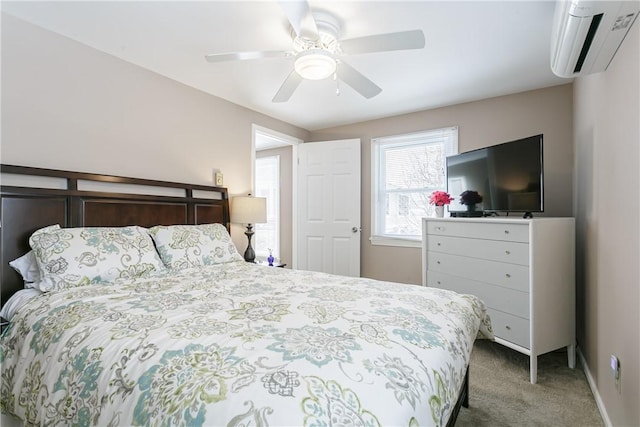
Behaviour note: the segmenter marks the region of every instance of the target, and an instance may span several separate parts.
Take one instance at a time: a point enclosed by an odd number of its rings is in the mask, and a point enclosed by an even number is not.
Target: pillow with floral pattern
[[[173,269],[181,269],[200,266],[212,265],[244,260],[237,250],[226,228],[221,224],[204,224],[200,225],[185,225],[157,226],[150,228],[150,232],[156,245],[159,254],[166,267]]]
[[[34,287],[33,283],[38,283],[41,279],[41,274],[33,250],[31,250],[24,255],[10,262],[9,265],[22,276],[25,288],[32,288]],[[60,225],[57,224],[48,226],[35,231],[34,234],[60,229]]]
[[[43,292],[93,284],[110,283],[117,279],[131,279],[150,276],[166,270],[156,251],[147,229],[136,226],[126,227],[97,227],[65,228],[35,232],[30,238],[29,242],[34,252],[42,277],[34,286]]]

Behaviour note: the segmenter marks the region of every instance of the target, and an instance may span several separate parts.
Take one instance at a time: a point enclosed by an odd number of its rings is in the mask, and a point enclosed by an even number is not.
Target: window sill
[[[422,248],[422,239],[415,237],[397,237],[375,236],[371,236],[369,239],[372,245],[389,246],[401,247],[405,247]]]

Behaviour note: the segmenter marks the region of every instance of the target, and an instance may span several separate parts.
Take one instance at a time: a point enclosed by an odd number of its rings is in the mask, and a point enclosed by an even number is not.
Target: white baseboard
[[[590,371],[583,354],[582,353],[580,347],[577,347],[577,354],[583,367],[584,372],[586,376],[588,383],[596,402],[598,409],[606,427],[613,427],[601,397],[597,388],[596,383]]]

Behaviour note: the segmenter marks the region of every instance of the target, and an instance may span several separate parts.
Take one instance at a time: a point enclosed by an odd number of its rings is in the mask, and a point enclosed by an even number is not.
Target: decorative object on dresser
[[[253,228],[253,224],[260,223],[264,223],[267,221],[266,214],[266,198],[260,197],[253,197],[249,194],[248,196],[242,196],[234,197],[232,201],[231,214],[231,222],[235,223],[246,224],[246,230],[244,234],[248,237],[248,245],[245,251],[244,256],[245,261],[250,262],[255,262],[255,252],[251,244],[251,240],[254,233]]]
[[[482,202],[483,198],[477,191],[471,190],[467,190],[460,194],[460,203],[466,206],[468,211],[475,211],[477,204]]]
[[[530,356],[530,382],[537,383],[537,356],[566,346],[568,351],[568,364],[573,369],[575,362],[575,257],[574,251],[575,223],[573,218],[502,219],[495,218],[423,218],[423,282],[424,286],[444,288],[480,297],[488,308],[497,342]]]
[[[454,200],[447,192],[441,191],[434,191],[430,196],[429,203],[436,206],[434,208],[435,216],[440,218],[444,217],[444,206],[450,204],[450,202]]]

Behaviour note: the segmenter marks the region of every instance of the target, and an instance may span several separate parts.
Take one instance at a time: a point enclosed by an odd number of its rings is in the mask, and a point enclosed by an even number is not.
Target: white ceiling
[[[346,61],[382,88],[382,94],[367,100],[344,84],[340,84],[340,95],[336,96],[336,83],[331,79],[303,82],[287,103],[271,103],[272,98],[294,65],[291,58],[276,58],[220,63],[207,63],[204,54],[237,51],[272,50],[291,50],[290,27],[277,1],[146,1],[2,2],[2,11],[185,84],[308,130],[314,130],[556,85],[570,82],[552,75],[549,64],[551,27],[555,2],[548,1],[310,1],[311,9],[330,12],[341,21],[342,39],[422,28],[426,39],[425,49],[365,54],[345,57]]]

